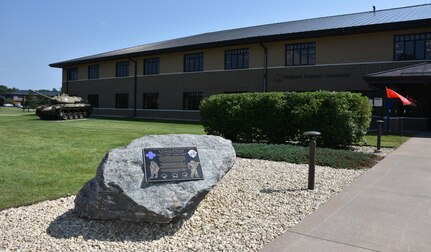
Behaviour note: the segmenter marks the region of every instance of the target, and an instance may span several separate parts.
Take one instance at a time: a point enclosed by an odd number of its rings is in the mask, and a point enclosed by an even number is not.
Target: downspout
[[[263,84],[263,92],[267,92],[267,80],[268,64],[268,52],[266,47],[260,42],[261,47],[264,49],[264,67]]]
[[[68,90],[69,84],[69,68],[66,68],[66,86],[64,91],[63,89],[63,93],[69,94]]]
[[[136,61],[129,57],[129,61],[130,59],[134,64],[134,104],[133,117],[136,117],[137,105],[137,61]]]

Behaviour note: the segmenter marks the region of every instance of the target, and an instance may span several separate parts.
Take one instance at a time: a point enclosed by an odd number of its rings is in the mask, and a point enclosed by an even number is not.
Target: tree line
[[[35,108],[38,106],[43,105],[50,104],[50,100],[44,97],[29,92],[25,99],[25,100],[24,104],[20,104],[27,108]],[[12,97],[7,97],[2,96],[2,94],[6,94],[16,92],[20,90],[14,87],[10,88],[5,85],[0,85],[0,106],[4,106],[4,104],[12,104],[14,105],[15,103]],[[47,91],[60,92],[56,89],[54,88],[51,90],[41,89],[35,91],[42,92]]]

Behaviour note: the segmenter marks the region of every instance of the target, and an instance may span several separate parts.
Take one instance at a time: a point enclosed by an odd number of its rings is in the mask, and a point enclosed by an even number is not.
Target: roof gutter
[[[137,61],[133,60],[129,55],[128,59],[132,61],[134,64],[134,102],[133,113],[133,117],[136,117],[137,113]]]
[[[264,67],[263,84],[263,92],[267,92],[267,81],[268,63],[268,52],[267,47],[265,47],[263,43],[260,42],[260,46],[264,49]]]

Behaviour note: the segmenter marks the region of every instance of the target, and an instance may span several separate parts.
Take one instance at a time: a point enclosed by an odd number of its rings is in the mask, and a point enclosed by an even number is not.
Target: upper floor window
[[[129,76],[129,62],[127,61],[123,62],[117,62],[116,65],[116,77],[120,77]]]
[[[292,44],[286,45],[286,55],[285,60],[286,66],[301,65],[312,65],[316,64],[316,46],[314,42],[310,43]]]
[[[158,109],[159,107],[158,102],[159,94],[157,93],[143,93],[143,109]]]
[[[203,71],[203,64],[204,58],[203,53],[196,53],[192,54],[185,54],[184,57],[184,72],[190,72],[199,71]]]
[[[128,100],[129,97],[127,93],[123,93],[121,94],[116,94],[115,107],[118,108],[127,108],[129,107]]]
[[[88,68],[88,79],[98,79],[99,77],[99,65],[89,65]]]
[[[248,68],[249,66],[249,50],[248,48],[244,48],[242,49],[226,50],[225,53],[225,69],[239,69]]]
[[[199,105],[203,98],[203,96],[202,92],[184,92],[183,95],[183,109],[186,110],[199,110]]]
[[[421,33],[419,34],[396,35],[394,38],[394,60],[412,60],[431,59],[431,33]]]
[[[159,62],[160,62],[159,58],[152,58],[150,59],[145,59],[144,62],[144,75],[160,74],[159,73]]]
[[[99,106],[99,95],[97,94],[89,94],[88,97],[88,101],[91,105],[94,108],[98,108]]]
[[[68,69],[67,78],[69,80],[77,80],[78,78],[78,68],[76,67],[72,67],[74,68],[70,68]]]

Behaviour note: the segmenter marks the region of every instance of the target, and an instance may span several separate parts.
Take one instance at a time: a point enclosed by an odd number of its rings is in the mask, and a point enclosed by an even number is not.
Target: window
[[[99,77],[99,65],[89,65],[88,68],[88,79],[98,79]]]
[[[116,77],[120,77],[129,76],[129,62],[127,61],[125,62],[118,62],[116,65]]]
[[[204,60],[203,53],[196,53],[192,54],[185,54],[184,57],[184,72],[190,72],[199,71],[203,71],[203,62]]]
[[[68,78],[66,79],[71,80],[77,80],[78,78],[78,68],[76,67],[72,67],[74,68],[69,68],[68,71],[68,76],[67,76]]]
[[[91,105],[94,108],[98,108],[99,106],[99,95],[97,94],[89,94],[88,97],[88,101]]]
[[[225,69],[241,69],[248,68],[249,66],[249,51],[248,47],[243,49],[227,50],[225,52]]]
[[[419,34],[397,35],[394,38],[394,60],[400,61],[403,60],[414,60],[431,59],[431,33],[421,33]]]
[[[315,43],[313,42],[311,43],[292,44],[286,45],[286,49],[285,62],[286,66],[301,65],[315,65],[316,63],[316,52]]]
[[[183,109],[186,110],[198,110],[199,108],[200,102],[202,101],[203,97],[202,92],[184,92],[183,95]]]
[[[128,94],[116,94],[115,107],[118,108],[128,108]]]
[[[158,103],[159,94],[157,93],[143,93],[143,109],[157,109],[159,108]]]
[[[153,58],[151,59],[145,59],[144,62],[144,75],[160,74],[159,73],[159,58]]]

